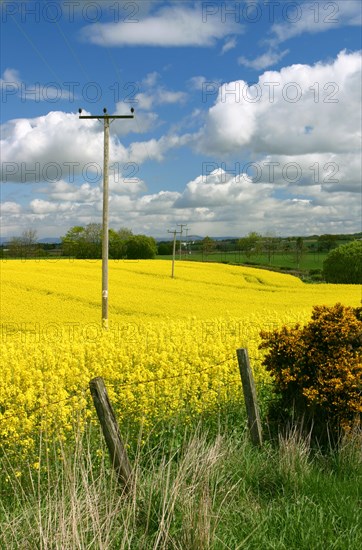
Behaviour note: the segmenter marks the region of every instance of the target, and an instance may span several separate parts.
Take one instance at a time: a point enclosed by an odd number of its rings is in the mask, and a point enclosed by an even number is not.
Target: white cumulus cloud
[[[22,210],[21,206],[17,203],[12,201],[7,201],[0,203],[0,211],[1,215],[20,215],[20,214]]]
[[[272,43],[280,43],[295,36],[305,33],[319,33],[345,26],[360,26],[362,21],[362,13],[360,0],[339,0],[332,2],[320,2],[308,1],[301,3],[296,2],[290,3],[290,7],[284,11],[284,21],[273,24],[271,30],[274,36],[270,41]]]
[[[136,25],[121,21],[114,23],[96,23],[85,27],[82,31],[82,37],[91,43],[103,46],[150,46],[173,47],[196,46],[213,46],[216,41],[232,34],[242,32],[242,26],[231,19],[221,24],[219,18],[210,18],[205,22],[203,18],[203,3],[196,4],[194,8],[175,4],[163,7],[155,13],[139,19]]]
[[[59,112],[60,111],[31,119],[15,119],[4,124],[2,128],[1,150],[2,154],[2,181],[9,182],[37,182],[67,179],[72,180],[76,175],[94,174],[94,179],[102,174],[103,160],[103,128],[96,119],[80,120],[78,114]],[[170,134],[157,139],[135,142],[131,143],[127,148],[122,145],[116,136],[111,135],[110,144],[110,162],[122,165],[132,162],[138,164],[151,159],[159,161],[163,159],[165,154],[169,149],[182,146],[192,138],[187,135],[181,136]]]
[[[252,60],[250,60],[241,55],[238,59],[238,63],[241,65],[258,70],[264,69],[276,64],[284,57],[289,53],[289,50],[285,50],[280,52],[270,49],[267,52],[259,56]]]
[[[359,151],[361,131],[360,125],[361,111],[360,101],[361,85],[361,52],[348,53],[343,50],[334,61],[327,63],[317,63],[313,66],[297,64],[285,67],[279,71],[267,71],[260,76],[257,85],[250,86],[243,80],[226,83],[220,87],[214,105],[209,109],[206,123],[200,134],[198,144],[199,150],[220,154],[236,153],[243,148],[249,148],[258,154],[266,151],[270,154],[304,154],[316,152],[321,153],[327,152],[344,153]]]

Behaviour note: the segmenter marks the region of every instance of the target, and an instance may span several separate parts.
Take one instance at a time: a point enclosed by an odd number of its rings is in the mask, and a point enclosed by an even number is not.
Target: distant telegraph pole
[[[135,109],[131,108],[132,115],[108,115],[106,107],[103,110],[104,115],[93,115],[79,116],[80,119],[96,119],[104,121],[104,154],[103,177],[103,197],[102,246],[102,325],[104,329],[108,329],[108,257],[109,253],[108,232],[109,208],[109,185],[108,178],[109,156],[109,133],[110,123],[117,119],[133,119],[134,117],[133,113]],[[79,109],[79,114],[81,115],[83,109]]]
[[[179,253],[179,257],[181,261],[182,253],[182,239],[183,227],[187,227],[187,224],[177,224],[177,226],[181,228],[180,231],[180,238]]]
[[[187,227],[185,231],[186,233],[186,252],[187,256],[189,252],[188,249],[188,233],[189,229]]]
[[[168,230],[168,233],[172,233],[173,235],[173,250],[172,267],[172,272],[171,277],[174,278],[174,266],[175,262],[176,246],[176,234],[179,233],[175,230],[172,231]]]

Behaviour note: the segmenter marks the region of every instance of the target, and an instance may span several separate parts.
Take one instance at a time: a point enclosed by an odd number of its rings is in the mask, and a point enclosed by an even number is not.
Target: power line
[[[115,72],[116,78],[117,79],[118,79],[120,83],[122,79],[121,73],[119,69],[114,60],[114,58],[109,48],[105,48],[105,49],[112,64]],[[142,141],[140,142],[144,148],[149,161],[152,161],[150,153],[146,141]],[[141,129],[141,125],[138,117],[135,117],[135,121],[139,132],[141,134],[145,133],[144,132],[142,127]],[[137,103],[139,103],[138,102],[137,98],[131,101]],[[129,102],[131,102],[130,99]]]
[[[51,67],[42,54],[35,45],[23,28],[17,21],[13,14],[10,14],[14,22],[18,28],[18,29],[28,41],[32,47],[49,70],[55,77],[60,83],[62,81],[61,80],[52,67]]]
[[[186,231],[185,229],[186,235],[186,253],[187,255],[189,251],[188,250],[188,234],[189,228],[186,227]]]
[[[70,44],[67,38],[57,20],[55,23],[59,31],[74,59],[77,63],[87,80],[89,81],[91,80],[83,65],[73,49]]]

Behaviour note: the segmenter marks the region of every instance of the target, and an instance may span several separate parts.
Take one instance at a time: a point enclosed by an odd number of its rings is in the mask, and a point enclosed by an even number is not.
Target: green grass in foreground
[[[107,454],[97,451],[102,445],[102,437],[94,427],[78,438],[74,449],[61,447],[44,455],[38,472],[31,470],[18,479],[4,456],[1,460],[3,481],[0,511],[0,549],[115,549],[178,549],[182,550],[231,549],[359,550],[362,546],[361,513],[361,482],[362,466],[360,450],[361,433],[343,442],[339,450],[325,454],[311,449],[307,440],[292,432],[277,444],[266,443],[262,451],[252,447],[245,429],[245,419],[231,411],[211,417],[192,427],[187,427],[182,423],[165,426],[147,437],[139,436],[140,445],[132,445],[129,450],[134,468],[134,487],[129,495],[123,495],[113,478]]]

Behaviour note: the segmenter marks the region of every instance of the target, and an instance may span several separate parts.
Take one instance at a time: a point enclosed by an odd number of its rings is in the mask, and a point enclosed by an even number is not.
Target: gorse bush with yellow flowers
[[[259,348],[269,350],[262,364],[273,377],[276,390],[280,394],[279,413],[283,413],[282,422],[293,415],[295,420],[303,421],[306,428],[313,429],[315,435],[322,439],[329,437],[337,437],[342,429],[347,430],[351,429],[355,423],[360,423],[362,411],[362,308],[346,307],[339,303],[331,307],[323,306],[314,306],[311,322],[304,326],[286,327],[270,332],[261,332],[263,342]]]
[[[354,308],[359,302],[359,289],[353,285],[307,285],[294,277],[252,268],[186,262],[176,262],[175,280],[171,278],[171,263],[167,261],[111,261],[109,267],[109,331],[103,332],[101,325],[101,261],[71,260],[8,260],[1,263],[2,361],[0,383],[0,451],[15,461],[36,454],[35,443],[37,434],[41,431],[43,443],[56,439],[64,441],[72,438],[74,424],[78,427],[96,419],[88,388],[90,379],[103,376],[119,422],[141,423],[145,429],[150,429],[159,421],[165,421],[182,412],[186,422],[203,412],[212,411],[224,404],[241,401],[242,395],[235,350],[240,347],[248,348],[257,384],[270,383],[270,375],[262,365],[263,351],[258,350],[261,329],[271,330],[308,321],[313,304],[333,304],[337,298]]]

